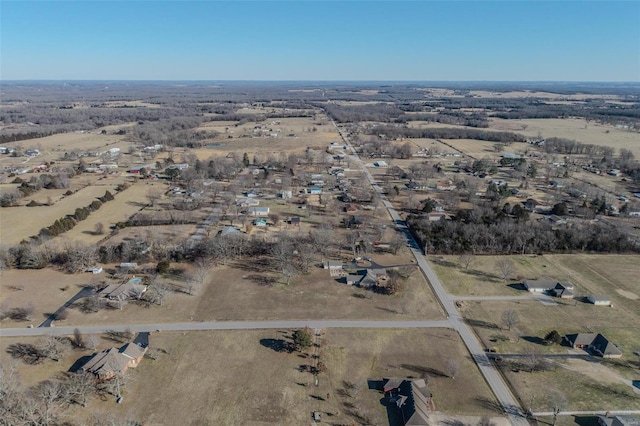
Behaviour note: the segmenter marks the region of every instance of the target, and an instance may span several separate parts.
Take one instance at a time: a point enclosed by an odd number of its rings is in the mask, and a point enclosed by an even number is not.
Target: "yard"
[[[176,333],[156,333],[151,336],[151,346],[167,351],[156,361],[145,359],[134,372],[135,380],[127,387],[123,405],[117,410],[147,424],[270,424],[297,425],[309,422],[313,411],[320,411],[323,421],[342,424],[367,418],[374,424],[387,424],[386,408],[380,402],[382,393],[368,389],[367,380],[380,380],[385,377],[427,377],[437,410],[460,414],[495,415],[495,401],[455,333],[448,330],[348,330],[325,330],[320,340],[319,357],[328,370],[320,375],[317,387],[310,373],[300,371],[299,366],[314,362],[311,357],[276,350],[282,342],[289,340],[290,330]],[[459,360],[460,369],[455,379],[446,376],[445,363],[449,357]],[[101,402],[93,400],[88,407],[93,412],[107,412],[114,409],[114,401]]]

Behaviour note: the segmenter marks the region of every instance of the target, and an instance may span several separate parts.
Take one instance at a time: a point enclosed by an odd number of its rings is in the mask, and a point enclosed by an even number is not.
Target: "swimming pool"
[[[137,277],[135,278],[133,278],[128,281],[128,284],[134,285],[135,284],[140,284],[142,282],[143,278]]]

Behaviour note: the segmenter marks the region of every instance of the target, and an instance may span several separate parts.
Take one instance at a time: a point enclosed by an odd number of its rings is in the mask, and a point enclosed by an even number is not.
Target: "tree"
[[[299,351],[301,351],[311,346],[312,344],[312,338],[310,330],[307,326],[306,328],[297,330],[294,331],[292,336],[293,340],[294,348]]]
[[[69,347],[67,339],[57,336],[47,336],[40,340],[38,345],[39,349],[43,355],[57,362],[60,360]]]
[[[94,225],[94,234],[96,235],[100,235],[104,234],[104,224],[101,222],[99,222]]]
[[[509,331],[515,326],[519,323],[519,317],[517,312],[512,309],[508,309],[502,313],[502,321],[503,325],[507,327]]]
[[[567,215],[568,213],[568,207],[566,203],[562,202],[554,204],[554,205],[551,211],[551,214],[561,216]]]
[[[95,351],[99,344],[99,338],[94,335],[90,335],[84,338],[84,347]]]
[[[556,330],[552,330],[554,331],[549,332],[544,338],[546,344],[550,345],[551,344],[561,344],[562,342],[562,337],[558,331]]]
[[[486,416],[483,416],[480,420],[478,424],[478,426],[496,426],[496,423]]]
[[[396,232],[391,239],[389,243],[389,246],[393,254],[396,255],[398,250],[407,244],[407,239],[405,235],[399,232]]]
[[[459,370],[459,364],[457,360],[453,358],[449,358],[446,365],[447,372],[449,376],[454,380],[456,375]]]
[[[84,339],[81,332],[79,328],[75,328],[74,331],[73,343],[77,348],[81,348],[85,347],[85,344]]]
[[[156,272],[160,274],[164,274],[170,271],[170,261],[166,259],[159,262],[158,263],[156,267]]]
[[[528,347],[525,351],[523,359],[523,363],[527,368],[530,373],[534,372],[540,361],[540,357],[532,348]]]
[[[468,269],[475,260],[475,256],[473,254],[469,253],[464,253],[466,254],[461,254],[458,258],[460,265],[464,267],[466,269]]]
[[[161,306],[163,305],[170,292],[172,291],[170,287],[165,284],[161,282],[156,282],[151,285],[149,289],[145,294],[146,298],[152,303],[155,303]]]
[[[77,373],[70,373],[65,383],[66,391],[69,401],[76,403],[84,407],[86,407],[87,397],[91,392],[95,390],[96,384],[95,377],[90,372],[81,372]]]
[[[551,389],[547,391],[547,400],[553,414],[553,426],[555,426],[557,422],[557,417],[561,411],[565,409],[568,404],[567,396],[559,390],[555,389]]]
[[[159,189],[153,188],[148,191],[147,195],[147,199],[149,203],[149,205],[153,207],[158,200],[162,197],[162,193]]]
[[[500,275],[503,279],[506,282],[511,275],[515,271],[515,266],[513,262],[509,259],[501,259],[496,262],[495,266]]]

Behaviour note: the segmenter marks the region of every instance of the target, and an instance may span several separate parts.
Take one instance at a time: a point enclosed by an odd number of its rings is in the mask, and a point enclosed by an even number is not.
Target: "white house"
[[[268,216],[268,215],[270,211],[269,207],[250,207],[248,210],[248,214],[251,216]]]

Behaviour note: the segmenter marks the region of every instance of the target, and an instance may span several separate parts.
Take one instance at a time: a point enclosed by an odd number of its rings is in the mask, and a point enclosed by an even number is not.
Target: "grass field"
[[[359,416],[366,417],[374,424],[387,424],[386,408],[380,403],[381,393],[367,388],[367,380],[379,380],[385,377],[428,376],[437,410],[468,414],[493,414],[494,400],[456,334],[448,330],[364,330],[326,330],[320,341],[319,357],[327,367],[327,371],[319,376],[319,384],[315,387],[312,374],[299,371],[299,365],[313,363],[311,358],[273,350],[272,346],[280,340],[288,340],[290,330],[180,333],[157,333],[151,336],[151,346],[167,351],[156,361],[145,359],[133,373],[136,380],[127,389],[124,402],[117,410],[121,413],[127,413],[147,424],[191,424],[296,425],[309,423],[312,411],[320,411],[325,422],[343,424],[352,422]],[[443,373],[448,358],[460,360],[460,371],[454,380]],[[113,401],[100,402],[95,400],[88,407],[93,411],[114,410]],[[355,385],[351,398],[345,391],[345,381]],[[459,392],[461,384],[466,390]]]
[[[115,199],[106,203],[98,210],[94,212],[86,219],[80,222],[71,230],[63,234],[64,238],[80,241],[87,243],[96,243],[106,235],[97,235],[93,232],[97,223],[103,223],[107,234],[110,227],[121,221],[125,221],[132,215],[145,206],[147,202],[146,195],[151,189],[166,190],[167,185],[161,182],[157,183],[146,181],[137,183],[131,186],[124,191],[115,195]]]
[[[584,119],[536,119],[508,120],[492,118],[490,124],[490,129],[513,131],[531,137],[541,136],[546,138],[553,137],[572,139],[582,143],[613,147],[617,151],[622,148],[630,149],[636,157],[640,157],[640,146],[638,133],[628,131],[611,126],[592,123],[586,123]]]
[[[33,235],[37,235],[41,228],[51,225],[56,220],[66,215],[74,213],[76,208],[81,207],[85,207],[108,190],[112,193],[115,193],[115,184],[109,183],[102,185],[91,185],[83,188],[71,195],[59,201],[53,206],[27,207],[23,206],[0,209],[0,240],[2,244],[13,245]]]

